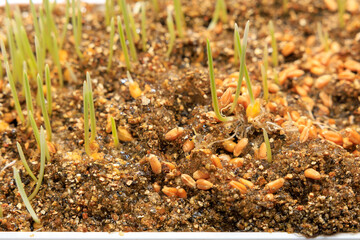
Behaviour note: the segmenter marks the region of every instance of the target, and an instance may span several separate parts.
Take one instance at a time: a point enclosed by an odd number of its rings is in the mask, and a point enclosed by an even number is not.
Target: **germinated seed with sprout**
[[[122,48],[124,54],[126,66],[127,66],[127,70],[129,71],[131,70],[131,66],[130,62],[129,55],[125,39],[124,32],[122,25],[122,22],[120,16],[117,16],[118,27],[120,39],[121,48]]]
[[[25,191],[23,187],[23,184],[21,180],[20,176],[16,167],[13,167],[13,173],[15,181],[16,184],[21,197],[25,205],[31,216],[36,223],[40,223],[40,221],[32,207],[27,196]]]

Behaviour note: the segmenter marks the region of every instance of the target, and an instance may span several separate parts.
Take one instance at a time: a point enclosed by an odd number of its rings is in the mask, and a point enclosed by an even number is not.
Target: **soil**
[[[109,28],[105,27],[103,7],[94,5],[84,5],[81,49],[85,57],[81,61],[74,52],[72,30],[68,30],[62,53],[66,84],[62,89],[58,85],[56,68],[49,56],[47,62],[52,70],[53,92],[53,113],[51,117],[53,137],[50,162],[46,164],[44,179],[39,192],[31,203],[42,224],[36,224],[26,209],[15,183],[11,163],[18,167],[27,194],[32,193],[35,183],[23,168],[16,147],[16,141],[21,144],[31,169],[37,174],[40,167],[40,153],[31,129],[19,124],[7,79],[0,79],[0,171],[0,198],[4,216],[0,221],[0,231],[77,231],[81,232],[148,231],[234,231],[268,232],[283,231],[302,234],[308,237],[360,231],[360,147],[357,136],[360,131],[360,20],[359,7],[345,11],[345,29],[339,28],[337,11],[331,11],[323,1],[289,1],[288,12],[284,12],[279,1],[227,1],[229,19],[228,23],[219,22],[214,30],[207,30],[215,5],[212,1],[182,1],[187,26],[185,39],[178,38],[170,58],[166,58],[168,35],[166,24],[166,5],[162,4],[160,13],[155,13],[151,7],[147,7],[147,52],[141,51],[141,41],[137,45],[139,63],[132,63],[131,76],[143,92],[136,100],[130,94],[125,64],[117,34],[112,68],[108,73],[106,68],[109,51]],[[249,103],[246,88],[231,121],[223,123],[213,118],[206,50],[206,37],[211,43],[219,98],[237,79],[238,65],[234,65],[233,36],[235,21],[240,27],[241,37],[246,20],[250,20],[247,54],[247,64],[255,94],[261,103],[261,114],[249,121],[244,110]],[[274,84],[272,67],[269,67],[269,83],[273,87],[267,103],[263,97],[260,67],[265,43],[272,51],[267,25],[273,19],[279,51],[279,85]],[[87,70],[91,74],[97,123],[97,136],[90,157],[85,152],[82,88]],[[190,188],[182,179],[182,174],[192,175],[198,170],[208,173],[207,181],[214,185],[208,190],[202,190],[200,184]],[[119,148],[114,147],[111,133],[110,116],[114,117],[117,126],[126,129],[132,136],[131,141],[121,141]],[[326,53],[316,36],[316,25],[319,21],[329,33],[330,50]],[[264,140],[262,127],[269,134],[273,162],[268,162],[261,152]],[[249,142],[238,157],[239,165],[234,162],[233,146],[245,137]],[[59,29],[63,28],[64,6],[58,5],[53,12]],[[23,14],[24,21],[30,40],[34,35],[31,14]],[[152,153],[161,163],[161,172],[157,175],[149,162]],[[280,189],[270,189],[268,184],[279,179],[285,180]],[[43,125],[40,108],[37,104],[35,116],[38,126]],[[321,174],[319,178],[305,176],[306,169],[312,169]],[[231,188],[231,180],[243,182],[245,189]],[[66,69],[64,61],[70,65],[78,80],[72,79]],[[319,77],[330,75],[329,82],[319,88]],[[173,129],[181,133],[171,140],[164,136]],[[27,106],[19,84],[19,96],[23,110]],[[166,191],[167,187],[177,188],[174,197]],[[280,52],[293,43],[289,55]],[[190,141],[195,144],[189,150],[182,147]],[[140,15],[136,13],[135,18],[140,30]],[[0,20],[3,24],[5,14],[2,7]],[[22,12],[29,12],[29,7],[21,7]],[[37,88],[32,85],[34,100]],[[244,179],[253,183],[246,186]],[[212,158],[220,159],[220,165]],[[186,196],[180,194],[185,189]]]

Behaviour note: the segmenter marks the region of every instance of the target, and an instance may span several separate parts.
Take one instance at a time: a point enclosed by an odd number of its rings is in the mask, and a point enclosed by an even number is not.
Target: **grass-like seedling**
[[[155,12],[158,13],[160,9],[159,10],[159,5],[158,0],[152,0],[152,5]]]
[[[15,83],[17,81],[21,83],[22,83],[22,70],[21,65],[23,61],[23,59],[17,59],[16,56],[16,47],[12,28],[10,19],[6,18],[5,21],[5,26],[7,34],[7,40],[10,52],[10,56],[12,64],[13,64],[14,79]],[[1,48],[4,49],[6,48]]]
[[[109,52],[108,63],[107,67],[107,71],[109,71],[111,67],[112,63],[113,53],[114,40],[115,28],[114,18],[111,18],[110,29],[110,37]]]
[[[91,152],[90,154],[89,134],[89,100],[88,89],[88,85],[86,81],[84,81],[83,86],[83,102],[84,120],[84,138],[85,152],[90,156]]]
[[[234,100],[230,110],[231,114],[234,110],[237,104],[238,96],[239,98],[242,83],[243,77],[247,75],[248,77],[246,66],[246,59],[245,57],[246,55],[247,37],[249,29],[249,21],[247,21],[245,28],[243,40],[243,44],[241,45],[239,32],[237,24],[235,24],[235,29],[236,43],[236,49],[238,49],[238,56],[240,56],[240,63],[239,76],[236,91]],[[251,87],[249,84],[248,89],[251,93],[250,98],[251,100],[253,97],[251,98],[252,94]],[[250,86],[250,90],[249,87]]]
[[[76,0],[72,0],[72,21],[73,33],[75,41],[75,48],[76,52],[79,57],[79,58],[83,58],[83,56],[80,50],[81,37],[82,31],[82,19],[80,7],[80,2]]]
[[[56,65],[58,74],[59,82],[60,86],[63,87],[63,77],[62,70],[60,62],[59,53],[58,45],[56,37],[54,33],[51,34],[52,42],[52,46],[50,52],[52,55],[53,60]]]
[[[21,145],[17,142],[17,147],[21,161],[22,161],[23,165],[25,168],[30,177],[36,182],[38,181],[38,180],[33,173],[28,164],[25,158]]]
[[[214,110],[216,116],[220,121],[225,122],[231,119],[228,118],[223,116],[222,115],[219,108],[217,96],[216,91],[215,75],[214,74],[213,61],[211,49],[209,40],[207,38],[207,53],[209,69],[210,84],[212,99]]]
[[[127,70],[131,71],[131,67],[129,55],[126,43],[124,34],[124,30],[122,26],[122,22],[120,16],[117,17],[118,27],[119,33],[121,46],[124,54],[126,66],[127,66]]]
[[[45,126],[47,134],[47,140],[50,141],[52,140],[52,133],[51,126],[47,110],[45,102],[45,99],[43,91],[43,84],[40,76],[38,73],[37,79],[38,95],[40,100],[40,104],[44,121]]]
[[[88,87],[89,102],[90,112],[91,130],[91,141],[94,141],[96,136],[96,123],[95,112],[93,96],[91,80],[89,71],[88,73],[87,71],[86,76]]]
[[[329,50],[329,41],[328,32],[324,30],[323,31],[322,25],[319,21],[317,24],[317,31],[318,37],[320,41],[326,52]]]
[[[137,58],[136,50],[132,34],[130,26],[130,19],[125,0],[121,0],[121,8],[124,19],[125,26],[125,30],[126,34],[129,44],[130,50],[130,54],[133,60],[133,61],[137,62],[138,61]],[[118,24],[120,24],[119,22],[118,20]]]
[[[36,54],[37,68],[40,74],[41,73],[43,72],[43,68],[45,59],[45,47],[41,45],[37,36],[35,36],[35,46]]]
[[[119,140],[117,132],[116,124],[114,119],[111,115],[111,120],[112,134],[115,148],[116,147],[120,146],[119,145]]]
[[[213,15],[212,20],[209,25],[208,28],[209,30],[214,28],[216,25],[219,19],[220,18],[223,23],[226,23],[228,19],[226,7],[226,4],[224,0],[217,0],[216,3],[215,10]]]
[[[175,32],[173,20],[172,15],[170,10],[168,10],[167,19],[166,21],[168,28],[170,36],[169,42],[168,45],[168,49],[166,53],[167,58],[169,58],[173,48],[175,41],[176,35],[175,37]]]
[[[41,126],[40,131],[40,153],[41,151],[40,158],[40,168],[38,177],[35,189],[29,197],[29,201],[31,200],[35,197],[39,190],[41,186],[43,180],[44,174],[45,164],[45,160],[47,149],[47,147],[45,137],[45,133],[43,128]]]
[[[0,201],[0,218],[3,218],[3,212],[2,207],[2,203]]]
[[[276,67],[278,66],[278,51],[277,44],[275,36],[274,27],[273,23],[270,19],[269,26],[269,30],[271,38],[272,54],[272,58],[273,66]]]
[[[34,111],[34,109],[32,101],[30,86],[28,77],[26,72],[24,72],[23,77],[23,84],[25,95],[27,110],[33,113]]]
[[[49,0],[43,0],[43,7],[45,11],[46,19],[46,23],[48,26],[48,28],[49,32],[53,32],[55,35],[56,39],[58,39],[58,30],[53,17],[52,12],[52,7]],[[56,0],[55,3],[56,5]],[[54,4],[53,6],[55,6]]]
[[[134,42],[138,42],[140,38],[139,34],[138,34],[136,29],[135,22],[132,10],[131,9],[130,5],[127,5],[127,10],[129,18],[130,24],[131,29],[133,33]]]
[[[69,19],[70,12],[69,14],[70,6],[70,0],[66,0],[65,15],[65,23],[64,23],[60,39],[59,48],[60,49],[62,49],[63,44],[66,36],[67,28],[69,21],[70,17]]]
[[[46,64],[45,69],[45,77],[46,89],[47,89],[46,93],[48,108],[48,110],[47,110],[50,117],[52,114],[52,94],[51,85],[50,72],[48,64]]]
[[[113,0],[106,0],[105,3],[105,22],[106,26],[110,26],[108,25],[111,24],[111,19],[113,18],[114,12],[114,4]]]
[[[5,10],[7,18],[10,19],[11,17],[11,13],[10,6],[8,2],[8,0],[6,0],[5,3]]]
[[[147,3],[143,2],[141,8],[141,27],[142,43],[142,48],[144,52],[146,51],[147,37],[146,28],[147,24],[146,15],[146,4]]]
[[[23,184],[21,180],[20,176],[16,167],[13,167],[13,173],[16,184],[21,197],[25,205],[31,216],[36,223],[40,223],[40,221],[31,205],[29,200],[23,187]]]
[[[39,39],[42,39],[41,36],[40,26],[39,23],[36,12],[35,7],[32,0],[28,1],[30,2],[30,7],[32,18],[33,23],[35,32],[35,36]]]
[[[25,119],[23,115],[20,103],[18,97],[15,84],[12,73],[11,73],[8,61],[8,59],[5,46],[3,40],[0,40],[1,47],[2,53],[4,59],[5,67],[7,75],[8,80],[10,85],[11,93],[12,93],[15,107],[16,110],[21,122],[24,123],[25,121]]]
[[[269,94],[268,89],[268,85],[267,74],[266,74],[264,65],[261,65],[261,72],[263,85],[264,97],[265,101],[268,101]]]
[[[181,4],[180,0],[174,0],[175,17],[176,27],[179,35],[183,40],[184,36],[184,30],[185,28],[184,23],[185,25],[184,16],[181,8]]]
[[[266,147],[267,159],[270,164],[272,161],[272,156],[270,143],[268,135],[265,129],[263,127],[263,131],[264,139]]]
[[[338,5],[338,9],[339,25],[342,28],[346,27],[345,26],[344,18],[345,8],[346,0],[337,0]]]

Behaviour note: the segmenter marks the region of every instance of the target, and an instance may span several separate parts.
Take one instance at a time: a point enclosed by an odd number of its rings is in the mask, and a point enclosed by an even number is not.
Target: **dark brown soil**
[[[346,29],[338,28],[337,12],[331,12],[322,1],[289,1],[289,13],[283,13],[280,1],[227,1],[229,24],[219,23],[213,31],[206,31],[214,9],[213,1],[195,1],[182,1],[187,26],[185,39],[177,38],[170,60],[165,57],[168,40],[165,5],[158,15],[148,6],[148,52],[141,51],[141,42],[137,44],[139,63],[133,63],[132,77],[144,93],[137,100],[131,97],[120,45],[117,40],[112,71],[106,72],[109,43],[109,30],[105,26],[100,6],[84,5],[82,49],[85,57],[81,62],[73,51],[72,32],[68,31],[64,49],[68,54],[67,60],[76,75],[77,81],[66,78],[64,89],[58,86],[56,69],[52,71],[53,87],[53,113],[51,120],[55,152],[46,166],[44,179],[39,194],[30,202],[41,221],[40,225],[34,223],[19,194],[13,176],[12,167],[4,167],[15,160],[27,193],[31,193],[35,183],[23,168],[16,147],[16,142],[20,143],[31,168],[36,174],[39,170],[40,154],[31,130],[18,124],[11,93],[6,78],[0,80],[0,186],[0,195],[4,216],[0,221],[0,231],[135,231],[283,231],[303,234],[309,237],[325,234],[360,231],[360,146],[350,141],[345,128],[360,132],[360,69],[349,71],[355,75],[351,80],[340,79],[339,73],[347,69],[345,62],[350,59],[360,63],[360,10],[353,13],[346,11]],[[233,121],[222,123],[216,121],[209,113],[212,109],[206,50],[206,38],[211,39],[216,79],[225,80],[240,67],[233,64],[233,26],[235,21],[242,29],[247,19],[251,22],[247,52],[247,64],[254,88],[260,88],[261,114],[249,122],[242,104],[236,109]],[[280,63],[279,72],[295,66],[305,72],[299,77],[287,77],[277,92],[270,94],[269,102],[277,104],[275,110],[271,110],[263,98],[260,68],[264,43],[271,47],[267,24],[270,19],[274,21],[278,42]],[[84,143],[82,86],[86,71],[91,73],[97,124],[97,145],[90,157],[85,152]],[[181,180],[180,174],[192,175],[197,170],[209,171],[210,176],[207,180],[214,184],[210,191],[187,187]],[[236,143],[245,136],[250,141],[240,156],[243,160],[243,166],[235,167],[227,160],[235,157],[224,149],[223,142],[228,139]],[[114,148],[109,121],[110,116],[114,116],[117,126],[125,127],[134,139]],[[314,126],[317,136],[300,141],[300,121],[288,119],[287,112],[303,117]],[[317,39],[310,41],[316,34],[316,24],[319,20],[327,31],[332,42],[330,53],[325,53]],[[297,87],[303,87],[307,78],[316,79],[328,73],[332,76],[331,82],[321,89],[309,85],[306,96],[302,96]],[[258,149],[264,141],[262,127],[269,133],[273,163],[259,157]],[[169,187],[184,188],[188,198],[170,197],[156,189],[156,184]],[[245,193],[229,187],[229,181],[245,178],[255,185]],[[156,155],[162,163],[162,173],[154,174],[146,156],[150,154]],[[280,178],[286,179],[284,184],[270,199],[266,184]],[[184,133],[174,141],[165,140],[165,134],[176,127],[184,127]],[[340,134],[345,144],[337,144],[329,140],[322,130],[330,130]],[[319,63],[325,70],[320,74],[313,74],[314,61],[320,62],[329,54],[329,64]],[[295,50],[285,58],[280,52],[287,42],[295,43]],[[305,177],[304,172],[309,167],[321,173],[321,178],[316,180]],[[59,5],[54,11],[60,30],[64,7]],[[182,146],[189,138],[196,144],[192,152],[184,152]],[[30,16],[24,19],[30,39],[34,39]],[[211,161],[212,153],[220,157],[223,168],[217,168]],[[43,125],[40,106],[35,117],[39,126]],[[26,109],[25,98],[18,87],[22,109]],[[324,93],[332,100],[331,105],[324,103]],[[224,93],[228,86],[220,83],[217,87]],[[0,22],[4,22],[4,9],[0,9]],[[176,165],[172,170],[165,162]],[[310,107],[308,99],[312,99],[314,106]],[[55,69],[49,57],[50,69]],[[33,100],[37,88],[33,85]],[[30,11],[24,6],[23,12]],[[137,24],[140,17],[135,15]],[[273,84],[272,73],[269,77]]]

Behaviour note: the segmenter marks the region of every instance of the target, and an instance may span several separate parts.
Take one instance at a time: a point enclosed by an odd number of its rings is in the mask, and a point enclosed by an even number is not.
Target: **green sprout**
[[[238,51],[239,53],[238,45],[236,43],[237,39],[236,41],[236,33],[238,32],[234,31],[234,41],[233,39],[234,43],[234,64],[237,65],[239,64],[239,60]]]
[[[322,24],[318,22],[317,25],[317,31],[319,39],[326,52],[328,52],[329,48],[329,41],[328,32],[324,30],[323,31]]]
[[[23,84],[25,95],[27,110],[31,112],[34,112],[34,109],[32,101],[30,86],[28,77],[26,72],[24,72],[23,77]]]
[[[213,62],[212,54],[209,40],[207,38],[207,51],[209,70],[210,84],[212,99],[214,110],[216,116],[220,121],[225,122],[230,120],[230,118],[222,116],[222,115],[219,108],[216,91],[215,77],[214,73]]]
[[[152,5],[153,7],[155,12],[158,13],[159,13],[159,9],[160,11],[159,6],[158,0],[152,0]]]
[[[8,19],[11,19],[11,13],[10,6],[8,2],[8,0],[6,0],[5,3],[6,3],[5,6],[6,15]]]
[[[264,45],[263,58],[263,63],[265,70],[266,75],[267,75],[268,67],[268,49],[267,44]]]
[[[262,78],[264,93],[264,97],[265,101],[268,101],[269,94],[268,87],[268,81],[267,76],[264,65],[261,65],[261,70]]]
[[[274,30],[274,26],[272,21],[270,19],[269,25],[269,29],[271,37],[272,54],[272,58],[273,66],[276,67],[278,66],[278,52],[276,40]]]
[[[40,74],[41,73],[43,72],[43,68],[45,59],[45,55],[44,46],[41,45],[37,36],[35,36],[35,48],[36,52],[37,68]]]
[[[114,43],[114,39],[115,27],[114,19],[112,16],[110,26],[110,37],[109,52],[109,56],[108,61],[107,70],[109,73],[112,64],[113,50]]]
[[[50,143],[52,139],[52,133],[51,126],[47,110],[46,106],[45,101],[43,90],[43,84],[40,76],[39,73],[37,79],[38,95],[40,99],[40,104],[44,121],[45,127],[46,127],[47,139]]]
[[[83,56],[80,50],[81,37],[82,31],[82,19],[80,7],[80,2],[76,0],[72,0],[72,21],[73,33],[75,41],[75,48],[76,52],[79,57],[79,58],[83,58]]]
[[[88,73],[87,71],[86,76],[88,86],[89,104],[90,108],[90,112],[91,130],[91,141],[94,141],[96,136],[96,123],[95,112],[93,96],[91,80],[89,71]]]
[[[169,58],[173,48],[175,41],[175,33],[173,20],[172,15],[169,9],[166,22],[169,30],[170,36],[168,47],[168,49],[166,53],[167,58]]]
[[[40,223],[40,221],[31,205],[29,200],[27,196],[23,187],[23,183],[22,182],[18,171],[15,166],[14,168],[13,166],[13,173],[16,184],[21,197],[28,211],[33,219],[36,223]]]
[[[220,17],[222,22],[225,23],[229,20],[228,19],[227,12],[226,7],[227,9],[226,4],[224,0],[217,0],[215,10],[213,15],[212,20],[209,25],[208,28],[209,30],[214,28],[216,25],[218,21],[219,17]]]
[[[249,21],[247,21],[244,32],[243,41],[242,46],[241,44],[239,32],[237,24],[235,24],[236,45],[237,45],[238,52],[238,56],[240,56],[240,65],[238,82],[234,100],[230,110],[230,113],[232,113],[236,107],[238,98],[240,94],[241,87],[243,78],[245,74],[245,76],[250,98],[252,105],[255,101],[253,95],[250,81],[249,76],[246,65],[246,60],[245,55],[246,57],[247,38],[249,29]]]
[[[126,66],[127,66],[127,70],[131,71],[131,66],[130,62],[129,55],[125,40],[124,31],[123,27],[122,26],[122,22],[120,16],[117,16],[118,27],[119,31],[120,39],[121,46],[124,54]]]
[[[54,33],[51,34],[52,42],[52,47],[50,52],[52,55],[54,61],[56,65],[59,79],[59,83],[62,88],[63,86],[63,77],[61,65],[60,63],[59,52],[57,41]]]
[[[70,0],[66,0],[65,15],[65,22],[63,26],[63,29],[61,35],[59,46],[59,47],[61,50],[66,36],[67,28],[69,21],[70,17],[69,19],[70,12],[69,14],[70,6]]]
[[[2,207],[2,203],[0,201],[0,218],[3,218],[3,212]]]
[[[141,7],[141,28],[142,42],[142,46],[144,53],[146,50],[147,39],[146,28],[147,23],[146,16],[146,3],[144,2]]]
[[[272,161],[272,156],[270,143],[268,135],[265,129],[263,127],[263,133],[266,147],[267,157],[268,162],[271,163]]]
[[[140,38],[139,34],[138,34],[136,29],[134,17],[131,9],[130,5],[127,5],[127,10],[129,18],[130,24],[131,29],[133,33],[134,41],[135,42],[137,43],[138,42]]]
[[[39,23],[36,12],[35,7],[32,0],[28,1],[30,2],[31,16],[32,14],[33,23],[35,32],[35,36],[39,39],[42,39],[41,36],[40,26]]]
[[[111,115],[111,120],[112,134],[115,148],[116,147],[120,146],[119,145],[119,140],[117,132],[116,124],[114,119]]]
[[[105,3],[105,22],[106,26],[110,26],[108,25],[111,24],[111,20],[113,17],[114,13],[113,8],[114,10],[114,4],[113,0],[106,0]]]
[[[184,16],[181,8],[181,4],[180,0],[174,0],[175,17],[176,27],[179,35],[183,40],[184,36],[184,30],[185,28],[184,23],[185,25]]]
[[[136,50],[133,38],[131,31],[130,24],[130,20],[129,13],[127,10],[126,4],[125,0],[121,0],[121,9],[123,14],[125,26],[125,30],[129,44],[130,50],[130,54],[133,60],[133,61],[137,62],[138,61],[137,58]],[[118,22],[119,24],[119,21]]]
[[[85,149],[86,153],[90,156],[90,152],[89,137],[89,100],[88,89],[88,85],[86,81],[84,81],[83,86],[83,99],[84,123],[84,141]]]
[[[52,96],[51,85],[50,72],[48,64],[46,64],[45,69],[45,76],[46,90],[47,88],[46,95],[48,107],[48,110],[47,110],[50,117],[52,114]]]
[[[345,27],[344,17],[345,9],[346,0],[337,0],[338,6],[339,23],[340,27],[343,28]]]
[[[43,3],[44,8],[45,10],[46,20],[46,24],[48,24],[48,30],[49,32],[53,32],[55,35],[56,39],[58,39],[58,30],[56,25],[55,24],[54,18],[53,18],[51,5],[49,0],[44,0]]]
[[[9,65],[6,50],[4,44],[4,43],[1,39],[0,41],[2,53],[4,59],[6,72],[10,86],[11,91],[13,98],[16,111],[19,117],[21,122],[24,123],[25,121],[25,119],[23,115],[20,103],[18,97],[15,84]]]
[[[20,53],[17,51],[15,42],[13,34],[13,30],[11,26],[11,21],[7,18],[6,20],[5,18],[5,23],[7,35],[7,41],[9,46],[10,54],[11,61],[13,65],[14,80],[15,82],[17,81],[21,83],[22,83],[22,69],[21,65],[23,61],[23,58],[20,57],[22,57]],[[20,56],[18,56],[19,54],[20,54]]]
[[[17,142],[16,145],[17,143],[17,147],[20,157],[20,158],[27,172],[32,179],[36,182],[38,181],[38,180],[33,173],[28,164],[25,158],[21,145]]]
[[[41,151],[40,158],[40,168],[38,178],[36,185],[36,186],[33,192],[29,197],[29,201],[33,199],[37,194],[41,186],[43,179],[44,175],[45,163],[45,159],[47,148],[45,137],[45,133],[43,128],[41,126],[40,131],[40,153]]]

